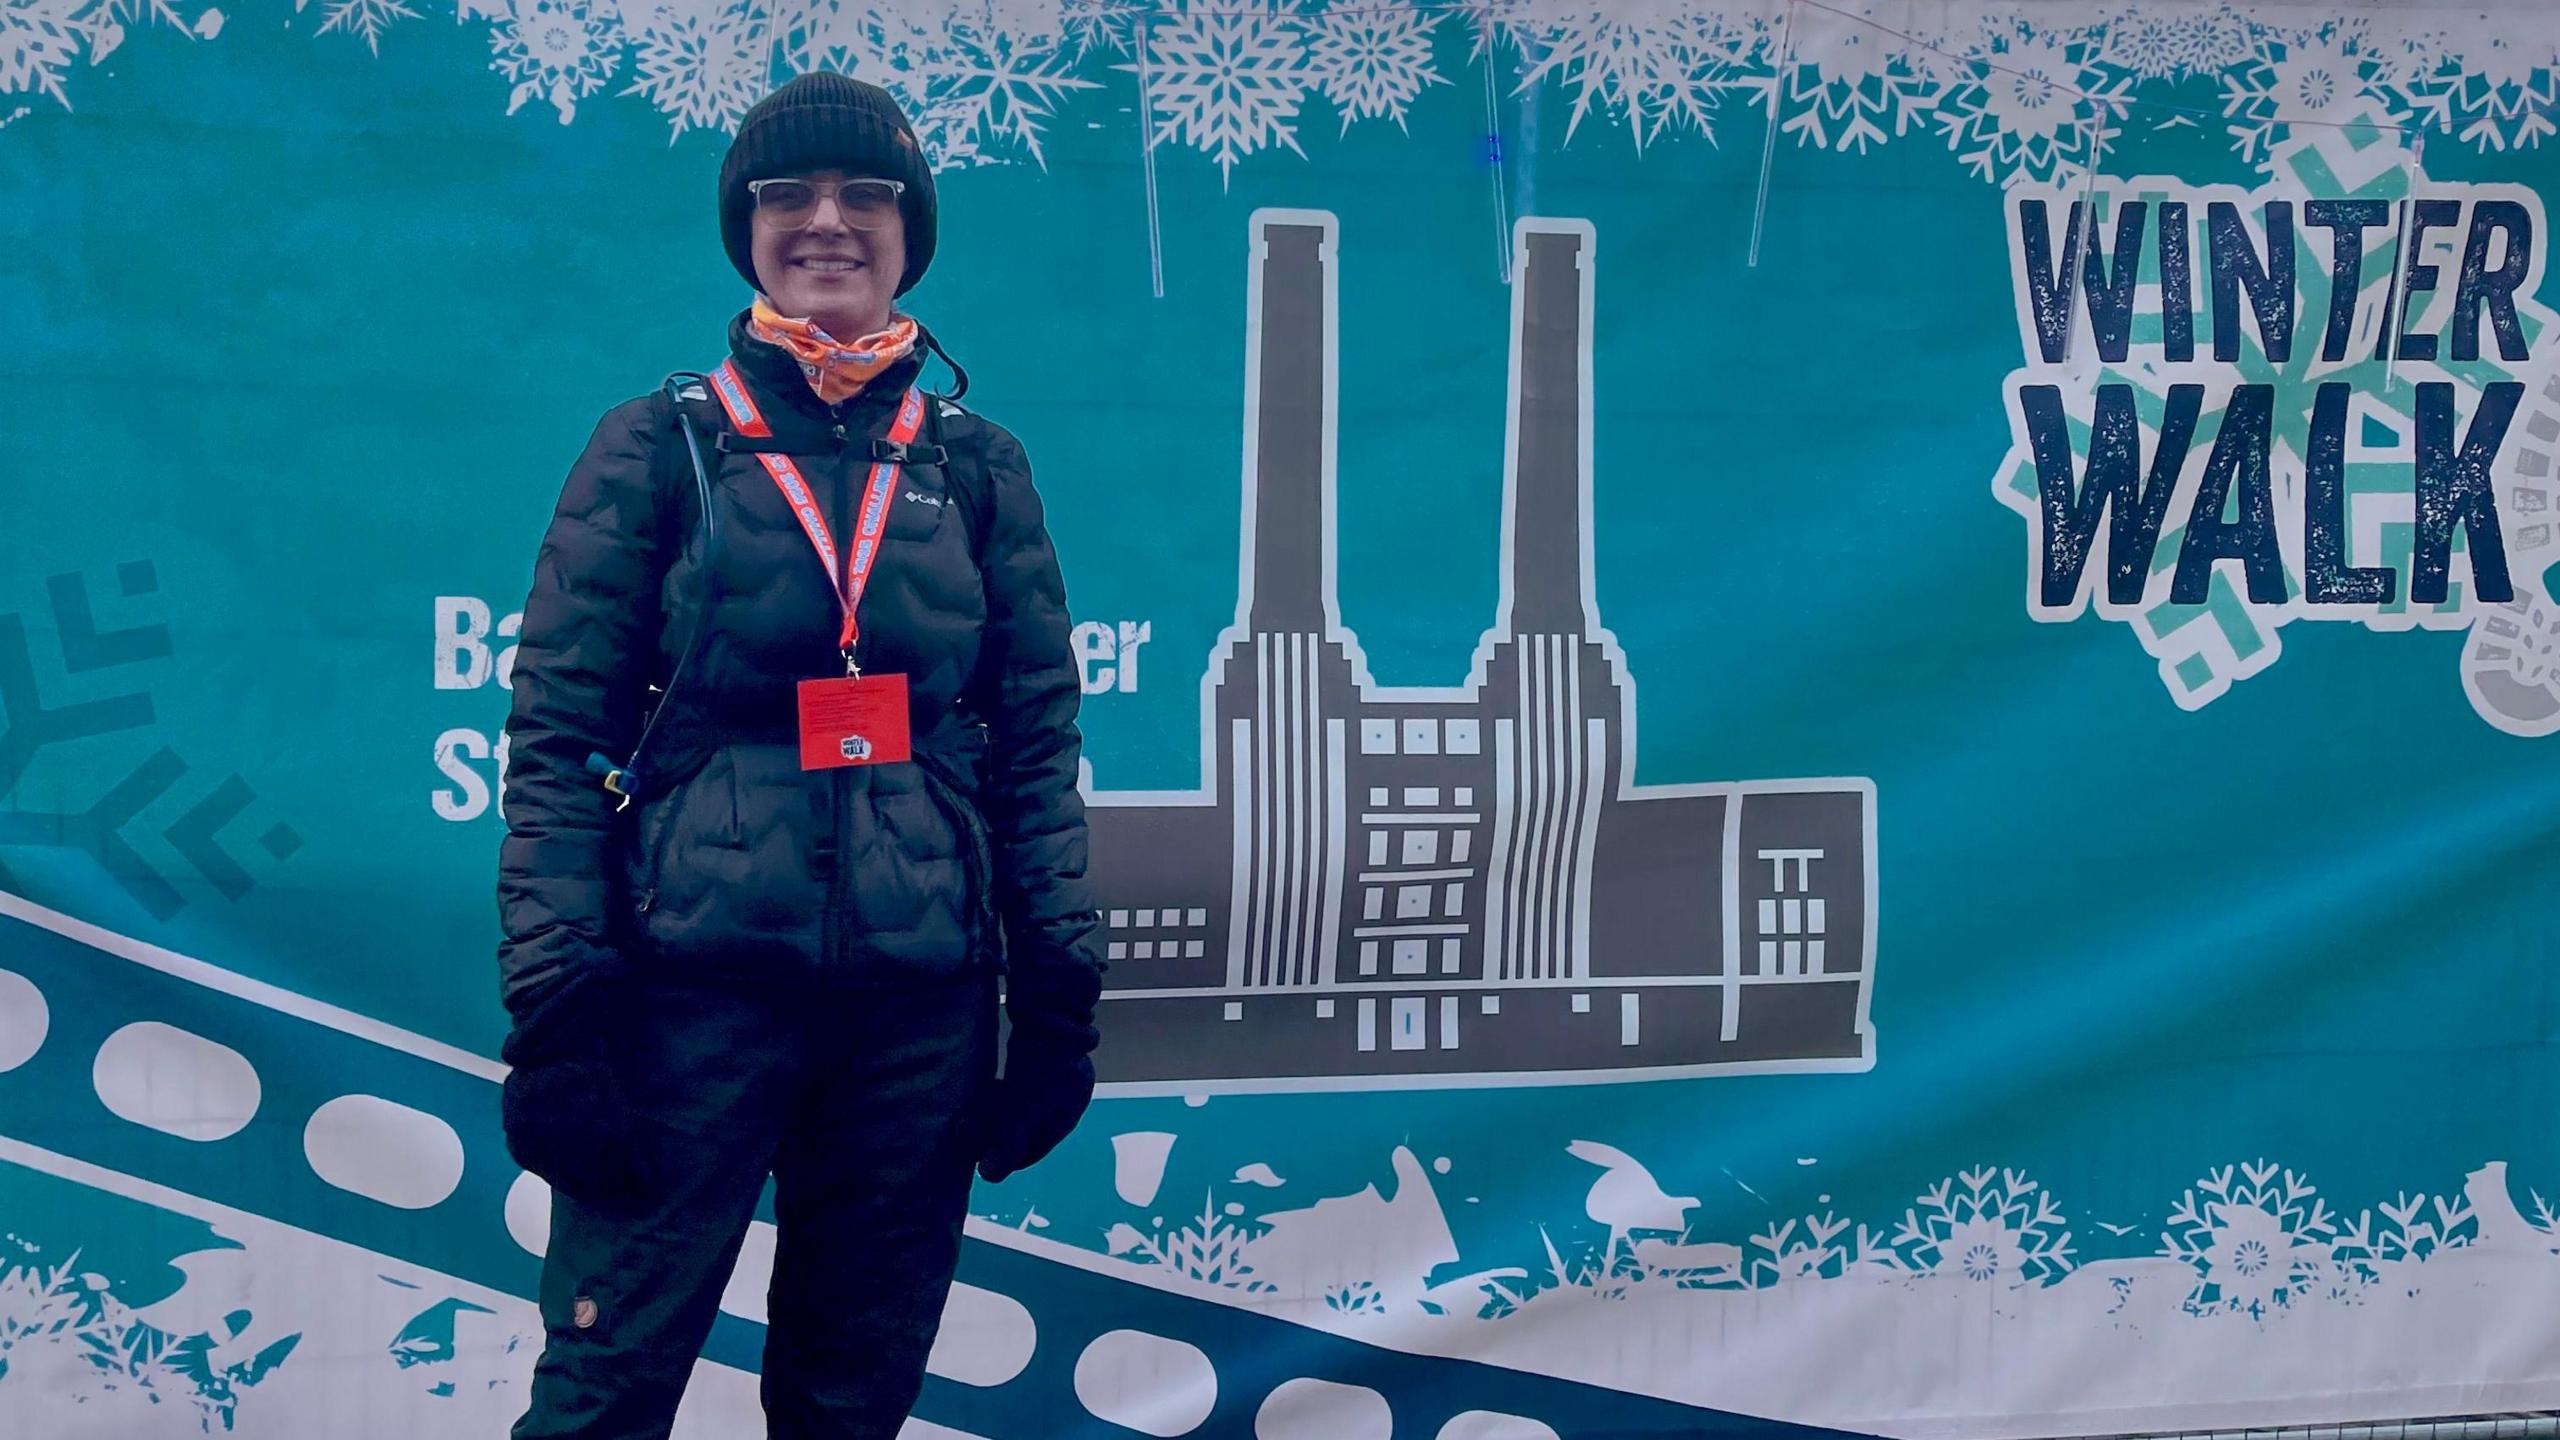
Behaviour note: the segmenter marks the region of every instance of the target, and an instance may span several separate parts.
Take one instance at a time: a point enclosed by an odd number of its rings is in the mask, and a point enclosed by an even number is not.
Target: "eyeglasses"
[[[813,222],[825,187],[807,180],[783,178],[754,181],[748,184],[756,213],[775,231],[798,231]],[[866,178],[842,181],[832,193],[842,222],[850,228],[868,231],[882,229],[898,215],[903,182],[886,179]]]

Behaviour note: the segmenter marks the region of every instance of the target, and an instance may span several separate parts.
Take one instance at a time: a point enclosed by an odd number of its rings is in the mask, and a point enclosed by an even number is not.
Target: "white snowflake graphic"
[[[2103,39],[2084,30],[2035,30],[2022,23],[1999,24],[1970,52],[1967,76],[1951,84],[1939,101],[1937,123],[1968,168],[1980,177],[2008,185],[2026,181],[2049,182],[2059,175],[2088,170],[2104,158],[2105,141],[2127,109],[2133,78],[2100,62]]]
[[[1158,142],[1182,141],[1212,155],[1227,180],[1240,157],[1277,144],[1301,154],[1293,130],[1306,85],[1305,50],[1295,19],[1275,1],[1237,6],[1181,6],[1147,27],[1144,82],[1151,95]]]
[[[769,82],[765,16],[751,4],[721,6],[707,14],[663,4],[655,10],[636,50],[638,77],[622,94],[641,94],[671,119],[671,141],[689,127],[733,129],[747,108],[763,94]]]
[[[2060,26],[2034,8],[1977,4],[1914,7],[1904,0],[1482,0],[1462,6],[1430,0],[629,0],[451,0],[456,21],[487,24],[492,69],[508,83],[508,113],[540,99],[567,123],[582,100],[608,90],[630,47],[637,80],[617,93],[642,96],[682,130],[727,127],[781,75],[824,69],[876,81],[906,105],[936,168],[1045,161],[1051,133],[1081,92],[1145,76],[1142,125],[1214,157],[1226,179],[1245,155],[1298,144],[1296,128],[1309,91],[1325,96],[1343,124],[1374,118],[1406,126],[1432,88],[1468,91],[1500,45],[1519,94],[1553,84],[1569,95],[1568,140],[1596,113],[1623,127],[1639,152],[1669,129],[1715,136],[1716,109],[1727,89],[1741,89],[1800,145],[1860,153],[1934,121],[1970,172],[2001,185],[2086,173],[2132,107],[2132,92],[2213,76],[2235,147],[2263,167],[2290,130],[2373,105],[2493,153],[2537,144],[2560,128],[2560,38],[2505,13],[2382,10],[2308,28],[2260,24],[2270,7],[2199,0],[2083,0]],[[108,57],[136,25],[165,23],[210,40],[222,26],[211,8],[190,28],[170,0],[0,0],[0,95],[42,93],[68,109],[71,73]],[[389,27],[430,9],[414,0],[294,0],[376,54]],[[1436,52],[1445,19],[1460,10],[1472,44],[1463,63]]]
[[[1955,1222],[1939,1247],[1940,1259],[1936,1269],[1942,1273],[1952,1271],[1975,1283],[2001,1282],[2013,1286],[2019,1283],[2028,1257],[2017,1233],[1996,1218],[1978,1217]]]
[[[611,9],[625,38],[635,43],[664,34],[691,21],[710,22],[737,4],[739,0],[616,0]],[[457,0],[461,5],[484,4],[498,7],[494,13],[502,15],[509,0]]]
[[[2334,125],[2356,119],[2382,94],[2376,67],[2362,35],[2334,26],[2318,31],[2264,31],[2255,38],[2247,61],[2224,74],[2223,83],[2228,130],[2240,156],[2272,170],[2277,148],[2297,124]]]
[[[129,27],[167,24],[190,36],[196,36],[166,0],[98,0],[47,5],[40,0],[26,7],[23,18],[9,15],[17,7],[0,2],[0,93],[43,87],[68,109],[67,97],[60,88],[60,73],[70,53],[59,46],[66,40],[86,47],[89,65],[99,65],[121,46]],[[59,17],[60,32],[48,35],[47,14]],[[205,37],[219,30],[221,16],[215,11]],[[23,78],[10,78],[23,68]],[[14,36],[22,20],[26,28]]]
[[[1178,1229],[1166,1231],[1162,1216],[1153,1218],[1153,1235],[1122,1221],[1112,1225],[1106,1235],[1106,1253],[1159,1267],[1201,1283],[1250,1291],[1271,1290],[1271,1284],[1256,1277],[1246,1254],[1257,1233],[1256,1227],[1233,1222],[1220,1214],[1213,1194],[1206,1196],[1198,1219]]]
[[[1761,40],[1772,74],[1741,82],[1754,91],[1764,109],[1776,94],[1780,129],[1800,144],[1858,152],[1902,134],[1923,121],[1935,103],[1940,86],[1932,72],[1930,52],[1882,29],[1824,11],[1800,8],[1787,22],[1769,28]],[[1867,0],[1859,13],[1872,15],[1880,0]]]
[[[2130,7],[2108,24],[2105,59],[2143,79],[2174,80],[2210,72],[2249,52],[2250,22],[2227,7],[2179,11],[2152,5]]]
[[[343,32],[362,39],[369,50],[378,55],[381,35],[396,19],[415,18],[421,13],[400,0],[322,0],[323,21],[317,33]],[[311,0],[296,0],[297,13],[308,8]]]
[[[2330,1298],[2359,1303],[2375,1290],[2395,1287],[2405,1291],[2415,1287],[2415,1269],[2440,1253],[2469,1246],[2477,1234],[2478,1218],[2465,1198],[2405,1194],[2362,1213],[2341,1231],[2333,1247],[2334,1264],[2330,1271]]]
[[[967,0],[937,13],[920,6],[868,6],[843,0],[821,0],[792,12],[781,23],[784,65],[789,71],[828,70],[864,78],[889,90],[909,112],[932,167],[940,170],[1004,162],[1018,155],[1044,165],[1043,136],[1066,94],[1095,84],[1070,74],[1075,58],[1066,12],[1053,0]]]
[[[1882,1267],[1891,1261],[1880,1234],[1839,1215],[1827,1214],[1774,1222],[1748,1239],[1752,1249],[1763,1253],[1750,1259],[1747,1274],[1753,1287],[1766,1287],[1840,1278],[1861,1267]]]
[[[1404,6],[1386,7],[1364,0],[1337,0],[1309,22],[1308,67],[1310,82],[1339,108],[1345,133],[1356,118],[1392,118],[1403,129],[1408,108],[1427,85],[1446,83],[1432,71],[1432,37],[1438,21],[1421,11]]]
[[[911,99],[912,77],[926,66],[944,40],[944,29],[899,6],[875,7],[858,0],[806,0],[775,18],[784,68],[790,72],[828,71],[860,77],[898,94],[902,103]]]
[[[1061,0],[1059,7],[1060,42],[1063,52],[1079,59],[1095,54],[1129,55],[1136,27],[1130,20],[1131,8],[1120,0]]]
[[[1518,88],[1525,94],[1548,80],[1571,87],[1574,97],[1567,128],[1568,141],[1595,108],[1619,115],[1638,150],[1667,129],[1691,128],[1713,141],[1712,115],[1735,67],[1754,39],[1747,26],[1728,29],[1722,17],[1669,3],[1596,6],[1585,0],[1581,6],[1532,6],[1503,26],[1521,56],[1524,76]]]
[[[2071,1234],[2052,1194],[2022,1172],[1985,1166],[1937,1182],[1907,1211],[1893,1237],[1887,1259],[1896,1268],[2009,1287],[2057,1281],[2073,1267]]]
[[[2560,106],[2560,65],[2548,30],[2536,31],[2505,16],[2459,15],[2432,18],[2428,32],[2403,44],[2395,90],[2428,122],[2482,151],[2502,151],[2535,145],[2556,130],[2552,111]]]
[[[2259,1318],[2328,1287],[2336,1224],[2307,1178],[2265,1160],[2218,1169],[2184,1194],[2169,1219],[2161,1253],[2195,1266],[2199,1279],[2186,1304],[2197,1313],[2228,1312]]]
[[[100,0],[96,12],[105,24],[113,25],[119,33],[126,27],[159,23],[185,28],[185,23],[168,0]]]
[[[1057,49],[1065,41],[1068,10],[1062,0],[943,0],[948,5],[947,24],[955,32],[964,31],[1002,35],[1030,47]]]
[[[1050,43],[1045,47],[1001,30],[953,27],[948,43],[927,53],[921,66],[903,73],[900,87],[912,101],[913,118],[929,159],[936,169],[999,162],[1007,158],[996,147],[1012,145],[1045,167],[1041,145],[1043,130],[1066,93],[1094,84],[1066,74],[1067,59]]]
[[[574,120],[576,101],[594,92],[612,76],[619,54],[607,25],[594,16],[588,0],[515,0],[511,14],[491,29],[492,67],[515,82],[507,108],[512,115],[529,100],[540,98],[553,106],[562,125]]]
[[[63,74],[84,49],[97,44],[97,20],[93,0],[0,0],[0,94],[41,91],[68,108],[69,100],[63,86]]]

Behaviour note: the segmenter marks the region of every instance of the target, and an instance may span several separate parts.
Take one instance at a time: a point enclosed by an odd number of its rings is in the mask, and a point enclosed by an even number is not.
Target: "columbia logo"
[[[905,492],[905,499],[937,508],[944,504],[943,498],[935,495],[930,495],[910,489]]]

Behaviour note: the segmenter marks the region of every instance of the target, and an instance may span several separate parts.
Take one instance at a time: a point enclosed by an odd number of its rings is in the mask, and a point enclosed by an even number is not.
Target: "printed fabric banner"
[[[908,1436],[1418,1440],[1863,1434],[1977,1440],[2560,1409],[2560,287],[2547,260],[2560,172],[2560,12],[2540,4],[1846,0],[0,0],[0,1436],[500,1437],[527,1407],[552,1198],[501,1141],[496,880],[516,644],[543,529],[600,414],[721,359],[748,293],[720,247],[715,176],[746,106],[809,69],[874,80],[913,116],[940,195],[933,272],[906,300],[1030,457],[1067,583],[1105,976],[1097,1104],[1055,1157],[971,1196],[959,1273]],[[749,1230],[675,1433],[753,1437],[777,1231],[769,1201]]]

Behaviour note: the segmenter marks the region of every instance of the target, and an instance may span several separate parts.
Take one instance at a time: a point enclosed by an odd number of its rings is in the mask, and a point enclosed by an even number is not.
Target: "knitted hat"
[[[896,294],[903,295],[922,278],[936,246],[938,208],[932,176],[913,129],[894,98],[878,86],[831,72],[814,72],[791,79],[746,111],[719,175],[720,218],[725,248],[738,271],[754,289],[762,290],[751,256],[752,181],[829,168],[842,169],[847,175],[900,180],[906,263]]]

